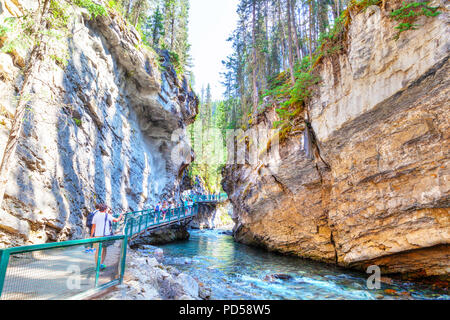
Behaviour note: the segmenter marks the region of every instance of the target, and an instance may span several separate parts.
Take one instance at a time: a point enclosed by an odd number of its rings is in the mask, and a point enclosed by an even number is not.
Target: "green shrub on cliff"
[[[80,7],[82,7],[88,10],[91,16],[92,17],[96,18],[98,16],[103,16],[107,15],[107,9],[103,6],[95,3],[91,0],[74,0],[74,4],[75,4]]]
[[[66,28],[70,17],[70,15],[68,12],[68,5],[59,1],[55,0],[52,0],[50,4],[50,13],[49,21],[51,25],[52,28],[61,29],[62,29]]]
[[[17,59],[22,55],[17,52],[26,52],[33,45],[33,41],[31,35],[31,26],[33,21],[30,15],[26,15],[21,18],[9,17],[2,20],[0,18],[0,52],[10,53]],[[16,61],[21,65],[23,62]]]
[[[440,7],[432,7],[428,5],[429,1],[424,2],[415,2],[409,3],[403,2],[402,6],[398,9],[390,13],[390,17],[396,21],[400,22],[398,26],[394,27],[399,30],[395,36],[396,39],[398,39],[401,33],[409,30],[413,30],[417,29],[420,25],[412,23],[419,17],[422,16],[430,17],[434,17],[442,13],[437,9]]]

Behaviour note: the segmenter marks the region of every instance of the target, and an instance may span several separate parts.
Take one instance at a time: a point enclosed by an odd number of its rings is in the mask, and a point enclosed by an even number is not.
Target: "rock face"
[[[69,239],[83,237],[85,217],[97,202],[106,202],[116,212],[140,209],[153,204],[163,196],[171,196],[179,192],[179,182],[183,170],[190,162],[189,154],[185,157],[171,156],[185,140],[185,126],[192,122],[197,112],[198,99],[189,88],[187,81],[178,79],[166,52],[161,52],[161,57],[141,46],[138,32],[126,25],[120,16],[112,14],[90,21],[85,10],[75,6],[70,6],[69,36],[51,42],[47,56],[33,84],[33,92],[16,153],[0,215],[0,247]],[[13,64],[10,56],[0,53],[0,148],[3,152],[15,106],[16,84],[21,81],[18,65]],[[1,7],[5,15],[15,14],[5,9],[5,4],[23,2],[4,0]],[[66,57],[67,63],[63,63],[52,56]],[[164,73],[159,70],[157,59],[164,68]]]
[[[130,241],[130,247],[139,247],[143,245],[159,245],[182,240],[188,240],[190,236],[187,230],[187,225],[173,225],[154,231],[148,231],[142,235],[137,238]]]
[[[234,224],[231,218],[233,210],[231,203],[228,201],[222,203],[206,204],[200,204],[198,213],[192,220],[189,225],[193,229],[233,229]]]
[[[317,70],[322,80],[309,104],[310,118],[318,145],[315,160],[306,158],[303,135],[292,135],[280,147],[281,162],[276,172],[269,172],[259,165],[228,166],[225,170],[224,188],[234,206],[236,226],[234,234],[237,241],[265,247],[272,250],[364,270],[368,265],[379,265],[383,273],[406,273],[412,276],[450,275],[450,171],[449,167],[450,129],[449,89],[450,85],[450,34],[448,4],[441,3],[442,14],[434,18],[421,18],[418,22],[421,28],[403,33],[397,42],[393,39],[396,24],[375,5],[355,16],[350,26],[347,52],[323,59]],[[270,128],[277,115],[269,109],[257,125]]]

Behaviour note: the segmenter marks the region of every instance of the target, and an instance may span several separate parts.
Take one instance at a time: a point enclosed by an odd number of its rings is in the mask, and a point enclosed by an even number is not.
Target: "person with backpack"
[[[95,210],[89,213],[87,217],[86,226],[88,228],[88,232],[90,236],[91,235],[92,225],[92,221],[95,215],[98,213],[99,209],[99,204],[96,204],[95,206]],[[87,253],[93,253],[95,250],[93,246],[91,245],[89,245],[85,251]]]
[[[91,234],[92,222],[93,218],[98,211],[99,205],[100,204],[96,204],[95,206],[95,210],[90,212],[87,217],[86,226],[89,230],[89,234]]]
[[[169,209],[169,205],[167,201],[168,200],[164,200],[161,211],[162,211],[163,215],[163,216],[162,220],[164,221],[166,217],[166,215]]]
[[[162,203],[158,202],[155,207],[154,210],[155,214],[154,215],[154,222],[156,225],[157,217],[158,219],[160,213],[158,212],[160,212],[161,204]]]
[[[122,219],[123,215],[122,213],[119,218],[114,218],[111,213],[111,212],[105,204],[98,205],[98,210],[92,220],[91,234],[91,238],[98,238],[112,236],[113,234],[112,225],[113,227],[113,222],[118,222]],[[106,257],[107,251],[107,247],[113,245],[115,241],[107,241],[102,243],[102,249],[103,247],[102,253],[100,269],[106,268],[104,261]],[[98,249],[98,242],[95,247]]]

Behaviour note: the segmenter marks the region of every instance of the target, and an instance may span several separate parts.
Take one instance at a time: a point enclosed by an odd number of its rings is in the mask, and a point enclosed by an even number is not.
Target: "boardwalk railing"
[[[132,212],[126,215],[123,232],[127,237],[131,238],[145,231],[159,228],[165,226],[175,224],[193,217],[198,213],[198,204],[194,204],[186,207],[181,207],[164,210],[154,211],[156,210],[147,210],[136,212]]]
[[[146,210],[127,213],[124,220],[114,226],[115,233],[120,235],[102,238],[88,239],[0,249],[0,300],[44,300],[83,299],[112,286],[122,283],[125,269],[127,243],[129,239],[137,236],[146,231],[155,229],[189,220],[198,213],[199,203],[206,202],[218,202],[226,199],[226,194],[218,195],[197,195],[190,199],[196,203],[189,206],[157,211],[153,210]],[[102,262],[102,255],[105,251],[105,260]]]
[[[0,250],[0,300],[45,300],[82,299],[117,284],[122,283],[124,274],[127,243],[127,236],[122,235],[110,237],[70,241],[11,248]],[[106,250],[106,260],[101,265],[101,255]]]
[[[193,195],[189,196],[193,201],[198,202],[219,202],[224,201],[228,199],[228,197],[226,193],[221,193],[223,194],[202,195]]]
[[[185,207],[180,207],[157,211],[152,209],[130,212],[125,214],[125,219],[120,223],[115,224],[114,228],[116,233],[120,232],[130,237],[137,235],[148,229],[152,229],[176,223],[190,218],[198,213],[198,203],[204,203],[219,202],[227,200],[228,197],[226,193],[211,195],[192,195],[188,197],[195,204]]]

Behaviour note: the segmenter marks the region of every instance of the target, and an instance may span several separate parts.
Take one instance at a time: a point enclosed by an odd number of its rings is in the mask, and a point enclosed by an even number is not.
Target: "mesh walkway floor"
[[[31,300],[35,299],[44,300],[57,300],[69,298],[86,291],[95,287],[97,252],[87,253],[84,251],[92,246],[82,245],[78,246],[14,254],[10,256],[10,260],[6,274],[1,300]],[[119,266],[122,241],[115,241],[114,244],[107,248],[107,254],[104,263],[107,267],[99,272],[98,285],[105,284],[119,277]]]

